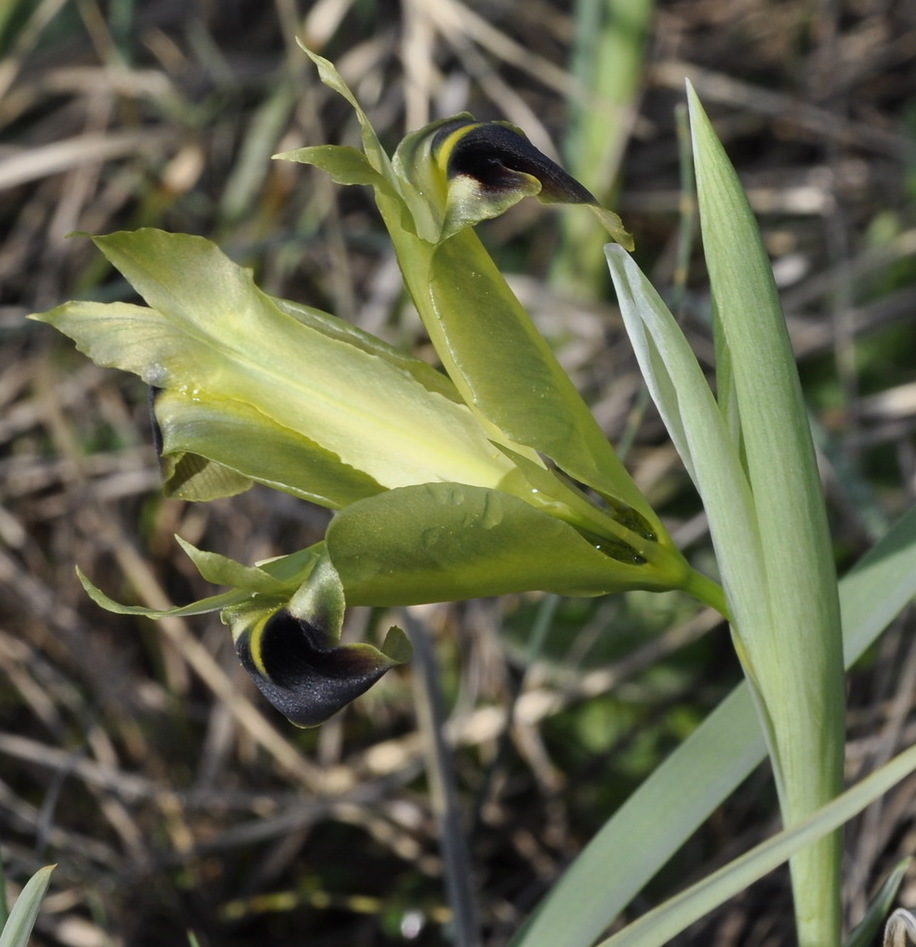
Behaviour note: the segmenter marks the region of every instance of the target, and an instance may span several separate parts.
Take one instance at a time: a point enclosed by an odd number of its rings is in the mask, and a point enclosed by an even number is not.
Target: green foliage
[[[768,258],[743,190],[692,89],[689,89],[697,182],[705,255],[712,285],[715,319],[719,405],[734,440],[733,449],[745,467],[752,507],[750,528],[746,533],[729,520],[736,510],[706,500],[707,510],[722,521],[711,529],[723,572],[739,557],[735,547],[760,551],[749,572],[730,573],[725,579],[747,677],[757,691],[785,822],[791,825],[834,797],[843,785],[845,706],[839,602],[829,532],[814,450],[792,350]],[[791,862],[800,944],[836,943],[840,938],[841,914],[839,895],[840,838],[835,835]]]
[[[324,542],[254,567],[182,544],[203,578],[232,589],[192,605],[163,611],[119,605],[84,580],[95,601],[117,612],[161,617],[219,610],[246,669],[269,701],[300,726],[319,724],[411,653],[405,634],[392,627],[381,646],[340,643],[344,610],[350,605],[400,605],[538,590],[585,597],[630,590],[686,591],[726,615],[746,679],[620,808],[513,941],[513,947],[588,947],[708,815],[768,752],[784,820],[784,831],[617,934],[607,944],[659,945],[773,867],[790,858],[801,947],[840,944],[838,827],[916,767],[916,753],[906,752],[842,795],[844,667],[860,655],[914,592],[916,515],[907,517],[848,578],[837,584],[810,430],[771,269],[743,190],[695,95],[689,90],[694,157],[705,253],[713,291],[717,396],[712,391],[676,320],[627,252],[632,243],[616,216],[506,123],[478,123],[465,113],[418,130],[389,158],[358,102],[329,61],[310,53],[324,82],[349,101],[361,126],[362,148],[321,145],[276,156],[322,168],[339,184],[370,186],[396,252],[403,278],[443,367],[442,374],[325,313],[269,296],[212,244],[199,238],[146,230],[93,239],[141,295],[147,306],[73,302],[42,315],[99,363],[134,372],[157,390],[156,416],[162,435],[166,489],[176,496],[201,500],[232,495],[257,482],[336,510]],[[691,567],[605,437],[584,401],[472,230],[527,196],[587,206],[617,242],[605,248],[622,313],[651,395],[705,506],[724,588]],[[627,724],[627,710],[608,696],[576,719],[577,739],[596,753],[609,749]]]
[[[695,831],[767,755],[766,741],[757,719],[748,682],[736,687],[686,740],[653,772],[592,839],[511,943],[512,947],[547,947],[554,944],[591,945]],[[850,667],[916,594],[916,509],[910,511],[840,583],[845,666]],[[699,901],[680,902],[675,915],[683,926],[722,902],[703,889],[693,892]],[[659,943],[664,943],[670,932],[668,915],[662,910],[659,920]],[[763,874],[771,868],[766,853],[750,870]]]

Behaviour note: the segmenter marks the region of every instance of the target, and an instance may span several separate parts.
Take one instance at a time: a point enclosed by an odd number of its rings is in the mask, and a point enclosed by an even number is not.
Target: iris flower
[[[166,494],[197,501],[233,495],[258,482],[337,511],[321,544],[251,567],[183,545],[205,578],[232,590],[167,613],[117,604],[84,579],[91,596],[110,610],[156,616],[218,610],[231,629],[241,661],[268,700],[298,726],[317,725],[364,691],[390,667],[409,658],[409,643],[395,627],[381,647],[338,643],[346,605],[403,605],[534,590],[593,596],[630,589],[684,589],[704,600],[721,603],[720,588],[690,567],[629,475],[579,395],[474,233],[474,224],[497,215],[524,197],[584,205],[604,222],[613,240],[632,245],[617,216],[599,206],[591,194],[507,123],[480,123],[463,113],[410,134],[389,159],[351,92],[329,62],[310,53],[324,81],[351,102],[362,128],[362,148],[320,145],[277,156],[322,167],[340,184],[370,185],[396,251],[405,283],[441,361],[441,371],[328,314],[262,292],[249,274],[204,238],[146,229],[91,238],[147,304],[70,302],[37,317],[68,335],[96,363],[136,373],[154,389]]]

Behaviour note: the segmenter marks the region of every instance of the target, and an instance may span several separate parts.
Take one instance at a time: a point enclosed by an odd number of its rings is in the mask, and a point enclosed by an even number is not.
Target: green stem
[[[710,606],[720,613],[727,621],[731,621],[730,613],[723,588],[717,583],[698,571],[692,569],[688,575],[683,587],[686,592],[705,604]]]

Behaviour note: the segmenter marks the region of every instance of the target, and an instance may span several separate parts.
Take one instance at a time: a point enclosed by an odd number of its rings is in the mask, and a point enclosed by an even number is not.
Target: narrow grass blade
[[[617,934],[602,942],[598,947],[661,947],[692,923],[784,862],[797,852],[842,825],[879,797],[916,770],[916,747],[911,747],[862,781],[809,816],[738,858],[644,916]]]
[[[589,947],[693,832],[766,755],[765,742],[757,724],[754,708],[746,685],[739,686],[702,724],[630,797],[585,848],[515,939],[510,947]]]
[[[869,947],[873,944],[878,933],[888,916],[901,885],[912,862],[912,858],[905,858],[899,863],[885,880],[876,896],[869,907],[864,918],[857,926],[846,941],[843,947]]]
[[[25,885],[0,932],[0,947],[27,947],[30,935],[35,923],[44,897],[50,882],[51,874],[56,866],[52,865],[43,868],[36,872]]]

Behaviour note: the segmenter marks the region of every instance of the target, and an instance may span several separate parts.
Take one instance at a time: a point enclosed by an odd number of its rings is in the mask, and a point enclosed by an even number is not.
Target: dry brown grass
[[[459,108],[520,123],[544,148],[559,149],[576,85],[567,72],[573,31],[566,4],[443,0],[190,3],[35,0],[10,4],[0,74],[0,836],[9,876],[17,881],[48,860],[59,862],[37,943],[70,946],[180,944],[192,928],[204,944],[395,945],[402,919],[423,911],[427,924],[414,943],[443,943],[442,867],[408,672],[397,672],[320,731],[299,733],[266,708],[240,673],[228,636],[216,620],[151,624],[110,616],[88,603],[73,574],[75,562],[113,595],[159,606],[208,594],[171,539],[174,533],[247,562],[297,548],[320,537],[326,514],[264,490],[200,507],[161,499],[142,386],[88,364],[60,337],[23,317],[78,294],[124,294],[86,242],[65,235],[150,225],[205,234],[254,267],[265,289],[335,311],[417,352],[425,350],[365,194],[338,190],[298,167],[267,160],[287,147],[355,138],[345,107],[319,84],[292,39],[297,33],[336,62],[391,145],[409,128]],[[686,74],[694,81],[750,190],[780,279],[804,378],[824,432],[825,472],[839,556],[848,565],[916,494],[916,110],[916,14],[907,2],[794,3],[771,0],[682,0],[658,5],[622,171],[619,207],[660,287],[675,278],[680,190],[674,113]],[[635,620],[612,602],[575,607],[565,619],[564,662],[542,662],[523,675],[512,626],[536,607],[532,599],[429,608],[421,616],[436,636],[452,710],[459,786],[474,820],[469,836],[487,943],[500,945],[632,784],[735,677],[724,634],[704,615],[671,605],[671,631],[598,658],[591,637]],[[558,242],[555,218],[522,206],[486,231],[566,363],[615,442],[627,425],[640,385],[608,301],[572,299],[546,281]],[[850,775],[867,770],[916,737],[913,701],[916,654],[911,617],[891,629],[852,684]],[[911,783],[865,814],[848,835],[849,914],[858,918],[881,871],[915,847]],[[785,945],[786,894],[779,878],[753,889],[682,942],[720,946]],[[640,425],[631,457],[641,483],[666,509],[675,534],[702,556],[704,527],[651,414]],[[686,854],[678,869],[743,848],[759,834],[766,780],[760,778]],[[697,269],[681,299],[699,353],[709,353],[702,273]],[[614,712],[631,728],[596,744],[590,715]],[[347,633],[368,634],[385,616],[357,609]],[[672,673],[664,686],[651,673],[660,660]],[[597,697],[612,687],[619,696],[612,708]],[[506,710],[520,690],[511,731]],[[902,900],[916,901],[912,879]]]

